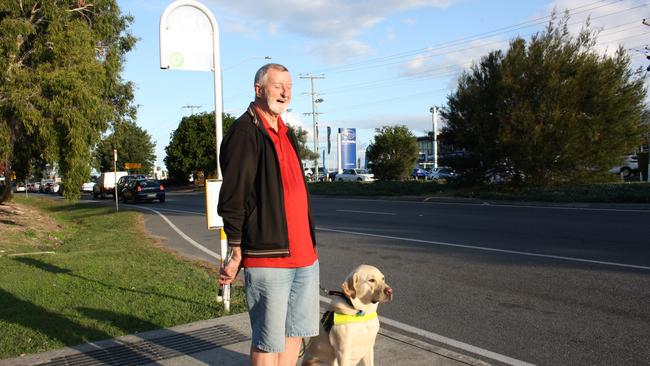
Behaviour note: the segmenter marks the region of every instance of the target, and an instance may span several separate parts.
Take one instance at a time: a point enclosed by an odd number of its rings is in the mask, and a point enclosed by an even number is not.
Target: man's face
[[[275,115],[279,115],[285,112],[288,108],[291,100],[292,82],[289,72],[274,69],[270,69],[267,73],[264,85],[255,84],[256,97],[263,103],[266,103],[267,109]]]

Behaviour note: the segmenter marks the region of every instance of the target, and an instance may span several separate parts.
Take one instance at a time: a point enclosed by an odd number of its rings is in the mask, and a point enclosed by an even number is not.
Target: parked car
[[[411,174],[411,177],[417,180],[418,179],[426,179],[428,175],[428,173],[426,170],[419,168],[414,168]]]
[[[158,180],[152,179],[138,179],[134,180],[131,180],[125,187],[121,194],[122,200],[123,202],[152,201],[158,199],[161,203],[165,202],[165,190],[163,185]]]
[[[15,187],[15,192],[25,192],[27,190],[24,184],[22,183],[17,183]]]
[[[367,182],[374,181],[374,175],[368,172],[364,169],[344,169],[341,174],[337,174],[335,180],[338,181],[352,181]]]
[[[452,181],[458,178],[458,174],[452,169],[447,167],[439,167],[432,170],[428,175],[426,179],[436,181]]]
[[[91,181],[92,182],[86,182],[82,184],[81,190],[82,192],[91,193],[93,192],[93,188],[96,183]]]
[[[622,158],[622,165],[614,167],[609,172],[620,175],[625,178],[633,174],[638,174],[639,169],[638,162],[638,158],[636,154],[631,154]]]

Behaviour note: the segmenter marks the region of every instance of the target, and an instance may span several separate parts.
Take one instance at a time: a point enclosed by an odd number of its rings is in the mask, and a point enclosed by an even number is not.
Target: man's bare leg
[[[278,366],[295,366],[300,352],[302,341],[302,337],[285,337],[285,348],[284,352],[278,354]]]
[[[277,366],[278,362],[278,357],[279,353],[272,353],[266,352],[254,347],[251,347],[251,366]]]
[[[281,353],[271,353],[260,350],[254,347],[251,347],[251,362],[252,366],[294,366],[296,365],[302,341],[302,337],[285,337],[285,350]]]

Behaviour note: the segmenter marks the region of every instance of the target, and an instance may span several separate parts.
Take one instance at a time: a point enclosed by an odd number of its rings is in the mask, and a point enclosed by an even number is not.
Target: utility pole
[[[316,111],[316,104],[323,102],[323,98],[316,98],[317,94],[315,91],[315,79],[324,79],[324,75],[316,76],[309,74],[311,75],[299,75],[300,79],[310,79],[311,83],[311,91],[312,109],[312,113],[303,113],[306,115],[312,115],[313,125],[313,146],[315,154],[314,165],[315,170],[314,175],[317,182],[318,180],[318,118],[318,114],[321,114]]]
[[[181,107],[184,109],[190,109],[191,116],[192,115],[194,115],[194,110],[199,108],[202,106],[198,105],[188,105],[190,104]]]

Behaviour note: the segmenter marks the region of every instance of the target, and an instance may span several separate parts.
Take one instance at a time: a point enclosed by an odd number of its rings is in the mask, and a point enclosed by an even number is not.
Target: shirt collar
[[[267,131],[267,132],[272,133],[271,132],[275,133],[275,131],[270,125],[261,111],[258,106],[254,106],[255,111],[259,118],[262,122]],[[287,128],[280,115],[279,117],[278,115],[278,129],[277,133],[278,135],[282,133],[286,132]]]

